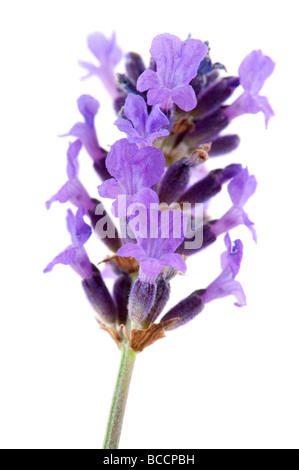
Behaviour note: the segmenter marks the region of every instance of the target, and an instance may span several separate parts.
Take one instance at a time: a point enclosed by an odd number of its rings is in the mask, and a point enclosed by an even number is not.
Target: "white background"
[[[247,295],[248,306],[239,310],[230,298],[213,302],[190,324],[169,334],[138,357],[132,381],[121,441],[121,448],[214,448],[298,448],[299,389],[298,368],[298,333],[299,319],[298,296],[298,44],[295,1],[154,1],[143,3],[135,1],[1,1],[0,13],[1,83],[0,89],[1,151],[1,230],[0,409],[0,448],[101,448],[120,353],[107,335],[96,327],[92,310],[84,297],[78,276],[67,267],[59,266],[50,275],[41,274],[45,265],[70,242],[65,226],[65,206],[54,205],[49,213],[43,204],[66,180],[66,159],[67,139],[56,138],[81,119],[75,101],[83,93],[93,94],[102,103],[97,122],[99,141],[106,147],[122,136],[112,124],[115,118],[108,99],[96,78],[80,82],[83,73],[76,61],[93,59],[86,45],[86,35],[97,30],[109,35],[114,29],[123,52],[135,50],[148,59],[151,40],[157,33],[170,32],[184,39],[190,33],[196,38],[210,41],[212,58],[225,64],[230,74],[236,74],[241,61],[251,50],[260,48],[276,62],[276,70],[263,89],[276,113],[265,132],[263,115],[241,117],[230,127],[241,135],[241,145],[235,153],[212,162],[210,168],[240,161],[258,178],[258,192],[247,205],[249,216],[256,222],[258,245],[254,243],[244,227],[234,231],[233,238],[242,238],[245,246],[244,260],[239,278]],[[174,280],[171,306],[194,290],[208,285],[220,272],[220,254],[223,250],[223,240],[188,262],[188,273]],[[82,152],[82,179],[94,197],[98,181],[91,168],[91,160]],[[93,261],[98,262],[108,253],[94,240],[87,245]],[[218,215],[230,205],[225,191],[213,204]]]

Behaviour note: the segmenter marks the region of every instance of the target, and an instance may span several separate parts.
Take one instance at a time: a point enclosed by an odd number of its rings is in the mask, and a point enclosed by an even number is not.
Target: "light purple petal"
[[[183,273],[185,273],[187,268],[186,264],[181,255],[177,253],[169,253],[171,254],[166,254],[160,257],[159,261],[163,263],[164,266],[171,266],[177,270]]]
[[[268,99],[266,97],[258,95],[256,98],[256,102],[259,107],[259,110],[262,111],[265,117],[265,121],[266,127],[267,129],[268,125],[269,119],[275,115],[275,114],[272,108],[269,103]]]
[[[76,248],[72,246],[71,246],[67,248],[53,259],[47,266],[44,270],[44,273],[47,273],[51,271],[56,264],[60,264],[69,265],[73,263],[75,261],[76,257]]]
[[[87,125],[92,126],[94,122],[94,118],[98,111],[99,107],[99,103],[96,99],[89,95],[81,95],[77,101],[78,108],[80,112],[83,116]]]
[[[167,136],[170,132],[166,129],[161,129],[162,126],[168,126],[169,124],[169,120],[161,110],[159,106],[160,105],[155,105],[152,109],[149,115],[146,125],[146,127],[148,134],[153,134],[159,130],[160,130],[161,134],[163,132],[167,132],[167,134],[162,134]]]
[[[171,107],[172,103],[172,91],[162,87],[163,86],[158,86],[160,87],[153,88],[148,91],[147,96],[147,103],[151,106],[157,105],[161,104],[162,107],[168,109]]]
[[[148,115],[147,106],[143,98],[139,95],[131,93],[127,96],[124,107],[124,111],[126,116],[132,123],[137,132],[141,134],[144,132]]]
[[[228,265],[231,269],[234,277],[237,275],[240,269],[241,263],[243,256],[243,244],[239,239],[234,242],[234,245],[232,245],[230,237],[228,233],[227,233],[224,240],[226,245],[227,251],[221,255],[221,266],[223,271]]]
[[[106,161],[106,165],[108,170],[111,175],[120,180],[125,179],[129,182],[132,178],[132,165],[134,161],[134,158],[138,150],[138,148],[136,144],[128,142],[128,139],[121,139],[113,144],[107,156]]]
[[[78,174],[79,167],[78,160],[78,156],[80,151],[82,147],[82,142],[81,144],[80,140],[76,140],[76,141],[70,144],[67,153],[67,174],[69,179],[75,178]]]
[[[181,109],[185,111],[190,111],[196,107],[197,103],[197,101],[195,93],[193,89],[190,85],[185,85],[185,86],[177,88],[173,91],[172,98],[174,103]]]
[[[111,39],[106,38],[101,32],[97,32],[88,36],[88,46],[91,51],[97,58],[102,65],[108,65],[106,64],[116,65],[120,61],[122,54],[121,49],[116,45],[115,34],[113,32]]]
[[[235,206],[244,207],[244,206],[248,200],[254,193],[256,191],[257,183],[256,179],[254,175],[249,175],[248,169],[246,167],[232,179],[228,185],[228,191],[232,201]]]
[[[163,269],[163,265],[160,261],[156,259],[149,258],[145,260],[142,260],[140,264],[139,277],[142,282],[153,284],[156,278],[161,272]]]
[[[138,180],[136,183],[137,188],[139,190],[145,187],[150,187],[155,184],[159,182],[163,175],[165,166],[165,158],[163,153],[161,150],[154,147],[146,147],[139,150],[136,156],[135,160],[136,170],[136,174],[138,171]]]
[[[66,182],[55,195],[51,197],[52,198],[45,203],[48,210],[51,207],[52,203],[56,201],[62,203],[70,202],[77,207],[84,206],[86,211],[90,208],[93,207],[93,203],[87,192],[81,183],[77,178],[73,178]]]
[[[127,243],[118,250],[117,253],[118,256],[129,257],[134,257],[139,260],[144,258],[145,254],[144,251],[139,245],[131,243]]]
[[[113,178],[106,180],[99,186],[98,187],[98,192],[101,197],[115,199],[120,195],[122,195],[124,190],[122,186]]]
[[[248,54],[242,62],[239,69],[240,82],[244,89],[252,94],[258,94],[263,86],[265,81],[272,73],[275,67],[275,64],[270,57],[263,55],[262,50],[256,50]]]
[[[71,210],[67,210],[67,227],[70,234],[71,234],[72,244],[75,247],[79,247],[84,245],[90,237],[92,232],[90,225],[86,224],[83,217],[84,213],[84,208],[80,206],[77,211],[75,217]]]
[[[183,43],[181,54],[181,59],[177,67],[176,66],[175,78],[178,84],[181,83],[183,84],[188,83],[196,76],[198,68],[201,62],[208,53],[208,49],[207,45],[203,42],[199,40],[195,39],[190,39]]]
[[[135,135],[134,130],[134,129],[131,122],[128,120],[123,118],[119,118],[114,122],[114,126],[115,124],[119,130],[119,131],[124,132],[129,136]],[[128,140],[131,142],[132,142],[132,140]],[[133,143],[137,143],[135,142],[133,141]]]
[[[137,82],[136,87],[138,91],[143,92],[151,88],[159,87],[160,83],[157,73],[151,70],[145,70],[138,78]]]
[[[228,233],[225,238],[225,242],[227,250],[221,257],[222,273],[207,287],[202,296],[204,303],[207,303],[213,300],[231,295],[235,296],[237,301],[235,305],[240,306],[246,305],[246,298],[242,286],[235,278],[239,271],[243,254],[243,246],[241,240],[236,240],[233,245],[233,247]]]

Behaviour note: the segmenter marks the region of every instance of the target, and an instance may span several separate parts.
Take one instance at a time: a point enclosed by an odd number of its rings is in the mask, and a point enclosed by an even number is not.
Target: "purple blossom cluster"
[[[57,264],[70,265],[81,277],[84,290],[95,310],[101,323],[120,344],[134,330],[150,331],[154,324],[169,331],[188,322],[201,312],[210,301],[231,295],[235,297],[237,306],[246,305],[246,299],[242,286],[236,279],[242,262],[243,248],[241,240],[231,241],[230,232],[239,225],[246,225],[256,242],[255,226],[243,208],[256,189],[256,180],[242,164],[231,164],[215,169],[209,169],[209,160],[233,151],[238,147],[240,140],[236,134],[222,134],[231,121],[244,113],[255,114],[260,111],[265,115],[266,126],[274,113],[266,97],[260,95],[263,84],[273,71],[275,63],[260,51],[252,51],[241,63],[238,76],[226,76],[224,65],[211,61],[208,43],[197,39],[182,41],[176,36],[166,33],[155,37],[150,48],[151,58],[148,69],[139,54],[131,52],[125,55],[125,73],[115,75],[115,67],[123,56],[114,35],[109,40],[99,32],[88,37],[88,47],[99,62],[98,66],[85,62],[79,62],[92,75],[99,77],[110,94],[117,114],[115,125],[125,136],[111,145],[109,152],[100,146],[95,126],[95,117],[99,110],[99,101],[88,95],[82,95],[78,100],[78,108],[85,121],[74,124],[66,135],[77,138],[69,146],[67,153],[67,183],[46,203],[48,209],[54,201],[69,202],[77,208],[75,216],[70,209],[67,214],[67,226],[72,243],[45,268],[46,273]],[[170,283],[174,276],[187,271],[188,257],[197,254],[224,235],[225,251],[221,257],[221,271],[218,277],[206,287],[201,286],[169,311],[162,314],[170,295]],[[112,211],[115,222],[108,215],[101,200],[90,197],[80,180],[78,157],[82,147],[89,154],[99,178],[98,194],[100,198],[113,200]],[[106,262],[113,272],[114,287],[111,293],[106,286],[104,274],[90,261],[84,245],[94,231],[112,252]],[[217,221],[209,215],[209,203],[226,185],[232,204]],[[186,241],[192,241],[187,225],[196,221],[193,205],[203,205],[202,223],[192,232],[194,240],[199,233],[202,241],[199,246],[188,248]],[[235,100],[231,97],[238,88],[243,90]],[[186,203],[189,208],[188,218],[182,209]],[[106,235],[112,227],[113,236]],[[89,226],[83,218],[89,218]],[[126,227],[125,235],[121,227]]]

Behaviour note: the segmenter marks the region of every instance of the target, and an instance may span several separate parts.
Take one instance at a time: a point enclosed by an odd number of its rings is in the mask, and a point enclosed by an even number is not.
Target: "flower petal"
[[[177,88],[173,91],[172,98],[174,103],[181,109],[185,111],[190,111],[196,107],[197,103],[197,101],[195,93],[193,89],[190,85],[185,85],[185,86]]]

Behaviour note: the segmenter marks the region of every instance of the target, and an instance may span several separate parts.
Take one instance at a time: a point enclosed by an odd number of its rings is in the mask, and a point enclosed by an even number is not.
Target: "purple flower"
[[[132,226],[132,219],[130,225],[136,237],[137,244],[128,243],[119,249],[117,253],[119,256],[134,257],[140,261],[140,266],[139,277],[142,282],[152,284],[161,272],[164,266],[171,266],[177,270],[184,273],[186,270],[186,265],[181,255],[177,253],[174,253],[183,240],[187,222],[181,211],[172,210],[166,210],[162,212],[158,209],[158,195],[153,199],[154,205],[151,209],[147,209],[144,214],[145,217],[139,225],[139,232],[136,231],[136,227]]]
[[[228,186],[228,191],[233,204],[233,207],[221,217],[221,218],[211,225],[211,229],[215,236],[218,236],[223,233],[227,232],[239,225],[245,224],[251,232],[254,240],[256,241],[256,233],[254,227],[254,223],[250,221],[243,208],[247,201],[255,192],[257,185],[256,179],[253,175],[249,175],[248,169],[245,168],[231,180]]]
[[[46,273],[52,270],[53,267],[57,264],[69,265],[84,279],[90,278],[93,274],[93,267],[88,257],[83,245],[87,242],[91,234],[91,228],[84,221],[83,217],[84,211],[83,207],[80,207],[75,216],[70,209],[67,213],[67,228],[71,235],[72,244],[66,248],[63,252],[56,256],[52,262],[48,264],[44,271]]]
[[[224,113],[229,120],[245,113],[255,114],[261,111],[264,113],[266,126],[267,127],[269,119],[274,115],[274,113],[266,97],[259,95],[259,93],[264,84],[265,80],[272,74],[275,64],[270,57],[264,55],[260,49],[252,52],[247,56],[245,58],[239,68],[240,83],[244,90],[243,94],[231,105],[224,109]]]
[[[237,301],[234,305],[241,306],[246,305],[246,298],[242,286],[235,278],[239,271],[243,254],[243,245],[241,240],[235,240],[233,247],[228,233],[225,237],[225,243],[227,251],[222,254],[221,261],[222,273],[207,287],[202,295],[202,299],[205,304],[213,300],[231,295],[235,296]]]
[[[86,150],[91,157],[95,162],[102,159],[106,157],[106,153],[99,145],[94,124],[94,118],[98,111],[99,107],[99,102],[91,96],[87,95],[82,95],[77,101],[79,111],[83,116],[85,120],[85,123],[79,122],[75,124],[65,136],[74,136],[80,139]]]
[[[192,79],[196,76],[200,63],[208,52],[206,44],[199,40],[192,39],[182,42],[177,36],[166,33],[157,36],[153,39],[150,51],[152,56],[156,60],[157,71],[147,70],[140,75],[137,82],[137,90],[141,92],[148,90],[147,101],[149,105],[161,104],[162,109],[170,109],[173,102],[180,108],[185,111],[190,111],[196,106],[197,102],[195,93],[193,89],[189,84]]]
[[[127,96],[124,107],[126,119],[122,118],[117,119],[114,124],[118,127],[119,130],[127,134],[129,142],[136,143],[140,148],[152,145],[152,143],[156,138],[169,135],[169,131],[166,129],[162,129],[162,126],[169,125],[169,121],[159,107],[159,105],[154,106],[149,115],[148,113],[147,106],[143,98],[139,95],[131,93]]]
[[[127,204],[137,201],[142,202],[141,195],[145,195],[144,190],[159,182],[164,172],[165,158],[162,151],[154,147],[146,147],[139,149],[135,143],[131,143],[126,139],[121,139],[112,145],[111,149],[106,159],[106,165],[109,173],[114,177],[103,182],[98,188],[100,196],[107,198],[115,199],[121,195],[127,195]]]
[[[114,68],[121,58],[122,57],[122,53],[115,40],[115,33],[112,34],[111,39],[106,38],[102,33],[97,32],[88,36],[88,46],[91,52],[93,53],[100,63],[100,65],[96,66],[90,63],[84,61],[80,61],[79,64],[88,70],[88,75],[84,78],[86,78],[92,75],[97,75],[101,80],[113,99],[117,98],[119,94],[119,91],[115,83]]]
[[[90,197],[80,181],[79,182],[78,175],[79,166],[78,161],[78,155],[81,149],[82,145],[80,140],[76,140],[76,141],[70,144],[68,149],[67,156],[68,163],[67,164],[67,170],[68,180],[62,187],[50,200],[45,203],[48,210],[54,201],[58,201],[62,203],[69,201],[77,207],[83,206],[85,213],[90,209],[94,209],[94,201]]]

